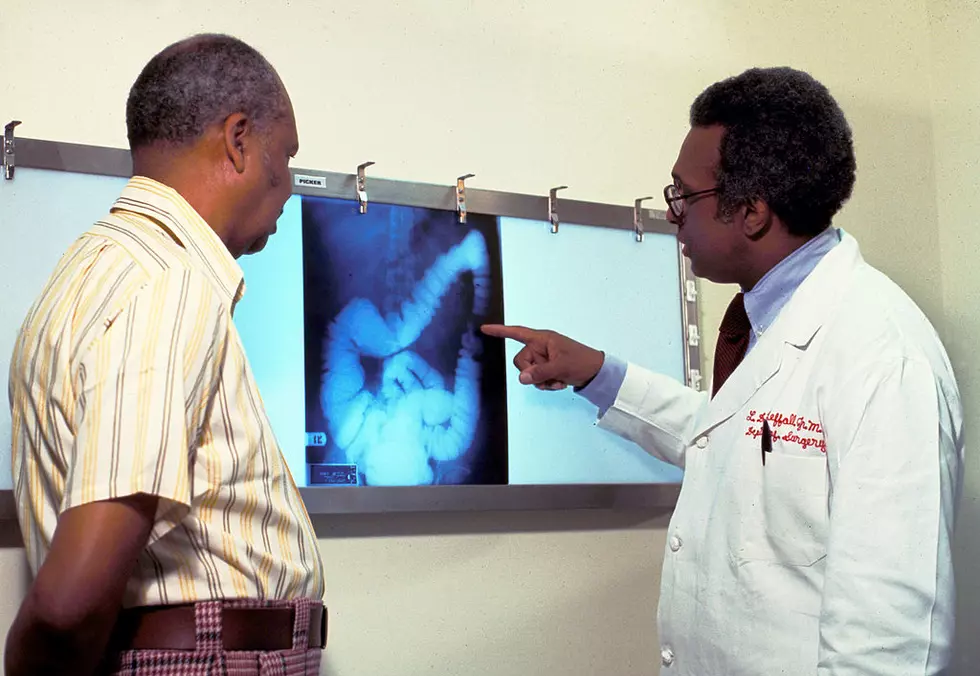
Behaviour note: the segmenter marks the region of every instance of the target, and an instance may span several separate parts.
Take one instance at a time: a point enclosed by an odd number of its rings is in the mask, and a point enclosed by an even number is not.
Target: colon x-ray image
[[[373,203],[363,215],[351,201],[303,196],[302,205],[306,363],[307,455],[311,484],[350,484],[382,486],[407,486],[437,484],[507,484],[506,365],[503,342],[486,338],[478,329],[481,323],[504,321],[498,219],[469,213],[466,224],[459,223],[456,212]]]

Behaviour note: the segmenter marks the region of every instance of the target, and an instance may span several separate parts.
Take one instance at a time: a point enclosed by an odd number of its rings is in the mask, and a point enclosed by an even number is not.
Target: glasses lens
[[[683,215],[685,201],[680,196],[680,192],[676,185],[670,184],[665,189],[665,194],[666,200],[670,209],[674,215],[679,217]]]

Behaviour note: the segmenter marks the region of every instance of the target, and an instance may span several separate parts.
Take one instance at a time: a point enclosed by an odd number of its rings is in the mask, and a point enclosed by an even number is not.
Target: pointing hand
[[[488,336],[513,339],[525,344],[512,361],[521,372],[519,381],[524,384],[532,384],[542,390],[559,390],[569,386],[582,387],[592,380],[599,371],[604,361],[604,353],[554,331],[533,329],[521,326],[486,324],[480,328]]]

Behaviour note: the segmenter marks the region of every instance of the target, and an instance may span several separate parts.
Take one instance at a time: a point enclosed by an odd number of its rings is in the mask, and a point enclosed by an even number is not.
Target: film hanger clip
[[[14,176],[15,164],[15,141],[14,128],[22,123],[18,120],[13,120],[5,125],[4,129],[3,144],[3,157],[2,161],[4,172],[5,180],[12,180]]]
[[[366,213],[368,200],[365,184],[365,169],[375,164],[372,160],[358,165],[356,177],[356,195],[359,206],[359,212],[362,214]]]
[[[687,279],[685,282],[685,298],[686,302],[695,302],[697,298],[698,292],[695,280],[691,279]]]
[[[641,204],[644,201],[653,198],[651,196],[647,196],[636,199],[634,203],[634,213],[633,217],[635,237],[637,242],[642,242],[644,237],[644,233],[643,218]]]
[[[466,179],[474,177],[476,174],[468,173],[457,178],[456,187],[456,195],[457,211],[459,215],[459,223],[466,223],[467,215],[465,196],[465,187],[464,183]]]
[[[557,204],[558,200],[557,195],[557,191],[567,189],[568,186],[563,185],[551,189],[549,193],[549,210],[552,233],[558,233],[559,225],[559,219],[557,211]]]

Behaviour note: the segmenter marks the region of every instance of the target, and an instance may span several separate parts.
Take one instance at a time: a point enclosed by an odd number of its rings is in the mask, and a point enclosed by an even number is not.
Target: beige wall
[[[976,348],[980,330],[980,275],[977,268],[980,255],[980,97],[980,3],[963,0],[936,0],[929,5],[932,43],[932,85],[936,178],[936,212],[939,218],[947,344],[958,378],[965,404],[968,451],[966,478],[958,529],[957,571],[959,590],[958,634],[960,649],[957,661],[958,675],[976,674],[980,665],[980,643],[976,640],[980,623],[980,573],[976,564],[980,557],[980,457],[977,452],[980,426],[980,363]]]
[[[558,183],[570,185],[566,197],[629,204],[639,195],[660,194],[684,133],[689,102],[705,85],[753,65],[791,65],[808,69],[835,92],[854,126],[859,156],[859,184],[839,223],[859,237],[867,257],[901,282],[951,339],[975,422],[980,373],[965,352],[980,296],[968,273],[978,241],[972,220],[977,197],[962,166],[980,152],[967,110],[977,91],[950,94],[955,81],[942,64],[955,64],[968,74],[967,32],[958,30],[965,3],[945,2],[926,11],[926,2],[785,2],[781,0],[640,3],[631,0],[491,2],[462,1],[252,2],[225,0],[144,3],[97,1],[60,5],[4,0],[0,21],[0,116],[25,120],[18,132],[25,136],[124,147],[124,96],[141,65],[164,44],[196,31],[232,32],[261,48],[278,68],[294,99],[303,147],[295,165],[344,172],[373,159],[372,175],[449,184],[461,173],[476,172],[470,186],[541,194]],[[664,520],[645,513],[572,512],[560,513],[319,518],[334,623],[325,674],[481,674],[505,676],[532,673],[647,675],[658,671],[655,620]],[[0,530],[0,632],[9,624],[27,580],[14,528]],[[733,289],[703,285],[703,331],[710,355],[712,335]],[[963,576],[965,608],[976,619],[980,593],[967,568]],[[967,526],[962,539],[963,561],[975,560],[980,540]],[[972,463],[967,502],[976,513],[980,468]],[[942,313],[944,303],[955,320],[947,333]],[[974,133],[972,147],[959,144],[963,132]],[[937,184],[940,208],[932,208]]]

